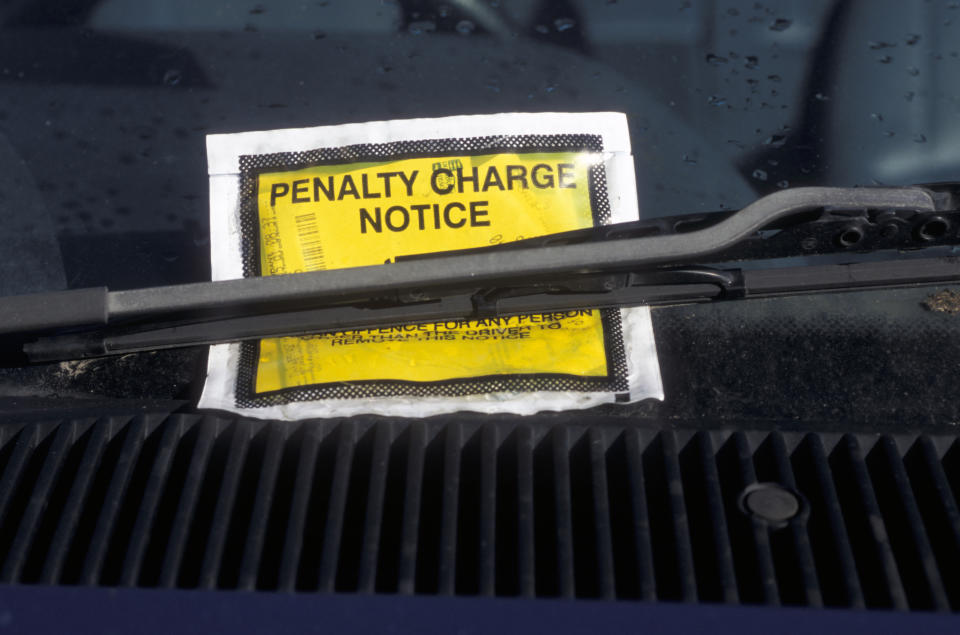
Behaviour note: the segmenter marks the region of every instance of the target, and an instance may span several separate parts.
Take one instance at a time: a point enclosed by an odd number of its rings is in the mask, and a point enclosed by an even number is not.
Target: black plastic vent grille
[[[586,425],[531,423],[521,419],[278,423],[179,415],[0,426],[0,581],[5,583],[600,598],[938,610],[960,609],[960,516],[955,499],[960,487],[960,446],[955,437],[844,435],[761,432],[658,431],[634,428],[617,419]],[[778,526],[744,513],[740,500],[746,487],[770,481],[801,493],[802,513]]]

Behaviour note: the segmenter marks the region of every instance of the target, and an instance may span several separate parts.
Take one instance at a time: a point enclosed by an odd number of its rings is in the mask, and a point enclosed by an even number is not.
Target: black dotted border
[[[601,311],[608,371],[606,377],[586,377],[564,374],[534,374],[500,375],[428,382],[384,380],[341,382],[295,387],[263,393],[255,392],[256,376],[260,354],[260,341],[241,342],[236,389],[236,406],[243,408],[275,406],[302,401],[406,396],[413,397],[440,396],[453,397],[505,391],[517,392],[564,391],[575,392],[624,391],[628,389],[626,360],[619,309]],[[455,156],[504,152],[602,152],[602,140],[599,135],[578,134],[574,135],[529,135],[452,138],[332,147],[302,152],[289,152],[240,156],[240,229],[241,253],[244,277],[261,276],[260,261],[259,215],[257,207],[259,174],[273,171],[290,171],[320,165],[396,160],[408,158]],[[603,163],[591,166],[587,176],[594,226],[608,223],[611,212]]]

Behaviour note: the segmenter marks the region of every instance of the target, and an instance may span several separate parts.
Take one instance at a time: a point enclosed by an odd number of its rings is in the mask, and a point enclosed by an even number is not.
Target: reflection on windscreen
[[[259,4],[249,3],[198,2],[194,0],[139,1],[135,0],[107,0],[98,4],[90,17],[89,27],[99,30],[211,31],[238,31],[251,26],[259,30],[296,31],[311,31],[321,28],[331,33],[369,33],[392,34],[401,15],[399,4],[375,2],[305,2],[301,0],[284,0]]]
[[[335,124],[356,121],[514,111],[622,111],[629,114],[642,217],[736,208],[771,190],[805,184],[896,184],[953,179],[960,152],[955,81],[960,63],[955,45],[960,13],[951,2],[730,1],[614,2],[607,0],[354,0],[238,2],[48,0],[16,3],[0,7],[0,159],[9,168],[0,173],[0,189],[11,237],[0,248],[0,293],[102,284],[116,288],[205,279],[209,276],[205,137],[208,133]]]

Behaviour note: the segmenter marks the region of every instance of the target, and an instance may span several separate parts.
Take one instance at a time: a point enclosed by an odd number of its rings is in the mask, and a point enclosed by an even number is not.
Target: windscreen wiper
[[[771,194],[738,211],[662,222],[627,223],[553,235],[500,246],[438,254],[402,256],[385,265],[119,291],[94,288],[0,298],[0,336],[8,363],[73,359],[197,345],[451,319],[472,319],[573,309],[685,303],[791,294],[960,282],[960,261],[951,255],[875,261],[757,268],[757,259],[841,252],[900,251],[957,244],[960,224],[960,183],[921,186],[850,188],[815,187],[788,189]]]

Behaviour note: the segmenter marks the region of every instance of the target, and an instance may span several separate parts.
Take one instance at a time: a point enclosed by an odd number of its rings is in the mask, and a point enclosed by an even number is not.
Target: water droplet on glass
[[[915,45],[922,37],[918,34],[908,34],[905,40],[905,44],[909,46]]]
[[[408,33],[415,35],[420,35],[433,32],[436,30],[436,23],[430,20],[419,20],[408,23]]]
[[[921,133],[920,133],[913,135],[912,140],[916,143],[924,143],[928,140],[927,139],[925,135]]]
[[[782,81],[782,79],[779,75],[773,74],[767,76],[767,79],[774,82],[778,82]]]
[[[907,68],[907,71],[910,76],[917,76],[920,74],[920,70],[916,67],[911,66]]]
[[[729,62],[727,58],[712,53],[708,53],[705,58],[706,62],[716,66]]]
[[[720,96],[712,95],[707,98],[707,103],[714,106],[722,106],[727,103],[726,98]]]
[[[814,96],[815,99],[819,101],[828,101],[830,100],[829,96],[826,95],[820,92],[817,92]]]
[[[535,25],[534,30],[538,33],[543,34],[547,34],[549,33],[549,29],[546,25],[540,24],[536,24],[538,25]]]
[[[882,134],[887,137],[891,137],[895,136],[895,132],[891,130],[883,130]]]
[[[566,31],[573,28],[577,24],[572,18],[562,17],[554,20],[554,26],[557,31],[560,32]]]
[[[904,95],[905,100],[909,102],[912,102],[916,94],[912,91],[907,91]]]
[[[877,62],[884,64],[888,64],[892,62],[894,58],[891,56],[887,55],[883,55],[883,56],[877,58]]]
[[[784,135],[774,134],[769,137],[763,142],[765,145],[769,145],[773,147],[781,147],[785,144],[786,140],[786,136]]]
[[[697,163],[697,159],[696,159],[692,157],[687,154],[683,154],[682,159],[685,164],[694,165],[698,164]]]
[[[456,24],[455,28],[458,33],[462,35],[469,35],[474,32],[476,26],[472,21],[468,20],[461,20]]]
[[[869,48],[874,50],[878,50],[882,49],[895,47],[897,45],[882,41],[869,41],[868,44]]]
[[[162,80],[165,85],[172,86],[176,86],[181,82],[182,78],[182,72],[178,69],[168,69],[164,74]]]
[[[883,115],[880,113],[871,113],[870,117],[880,122],[884,121]]]
[[[766,181],[768,177],[767,173],[764,169],[756,168],[752,173],[752,177],[760,181]]]
[[[788,188],[789,186],[789,181],[785,180],[781,180],[776,183],[776,184],[778,188],[783,189]]]
[[[546,93],[551,93],[556,91],[558,87],[558,85],[553,83],[546,85],[544,89]]]
[[[759,61],[757,56],[746,56],[745,61],[745,68],[752,69],[757,67]]]
[[[785,19],[781,18],[777,18],[769,27],[770,30],[777,31],[781,32],[787,30],[792,24],[792,20]]]
[[[327,34],[323,31],[317,31],[313,32],[313,39],[318,40],[323,39],[327,37]]]

